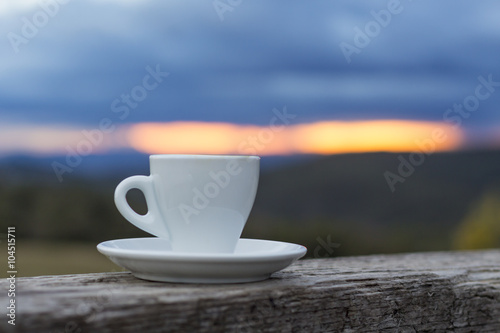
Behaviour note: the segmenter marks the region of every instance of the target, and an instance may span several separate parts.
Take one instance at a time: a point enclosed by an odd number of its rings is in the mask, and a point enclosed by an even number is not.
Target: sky
[[[132,149],[146,153],[251,153],[266,154],[329,153],[371,151],[412,151],[431,139],[439,151],[471,146],[500,146],[500,19],[500,1],[430,0],[347,0],[325,1],[268,0],[162,1],[136,0],[2,0],[0,7],[0,156],[17,153],[40,154],[63,154],[72,149],[87,153],[106,153],[121,149]]]

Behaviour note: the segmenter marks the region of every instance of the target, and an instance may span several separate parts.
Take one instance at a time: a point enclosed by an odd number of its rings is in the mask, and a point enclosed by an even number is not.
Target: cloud
[[[271,108],[286,104],[300,115],[303,122],[321,119],[381,119],[386,118],[439,120],[446,109],[473,91],[477,76],[500,73],[498,60],[500,25],[494,14],[500,6],[496,1],[471,2],[447,0],[436,2],[400,1],[405,8],[348,65],[339,47],[340,42],[353,42],[355,26],[363,28],[373,17],[372,12],[387,8],[387,1],[354,2],[350,1],[245,1],[224,14],[222,22],[211,1],[69,1],[25,44],[19,45],[19,52],[15,53],[8,38],[0,40],[0,113],[27,119],[33,123],[91,126],[110,113],[113,100],[140,84],[146,67],[159,64],[172,75],[132,112],[126,122],[197,120],[265,125]],[[30,21],[41,8],[38,2],[9,1],[2,2],[0,36],[6,36],[10,33],[22,34],[24,18]],[[500,122],[498,109],[500,94],[495,94],[464,126]]]

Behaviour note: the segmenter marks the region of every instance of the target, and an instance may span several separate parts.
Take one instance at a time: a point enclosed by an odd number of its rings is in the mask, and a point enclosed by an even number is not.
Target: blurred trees
[[[20,237],[42,240],[98,241],[123,237],[137,237],[146,234],[129,224],[119,213],[114,206],[113,197],[113,187],[102,188],[95,183],[68,182],[64,184],[31,184],[0,186],[0,230],[6,230],[7,226],[16,226],[16,234]]]
[[[307,245],[309,251],[308,256],[327,256],[433,250],[446,250],[453,248],[500,247],[500,151],[434,154],[393,192],[389,189],[383,175],[386,170],[393,170],[398,164],[398,154],[351,154],[316,157],[264,170],[261,175],[256,201],[242,237],[281,240]],[[44,182],[42,173],[35,168],[29,169],[14,168],[12,173],[3,172],[0,165],[0,235],[9,226],[16,226],[17,237],[44,240],[97,242],[110,239],[150,236],[125,220],[116,209],[113,198],[116,185],[124,178],[133,174],[82,178],[70,177],[62,183],[56,182],[52,174]],[[139,191],[131,191],[127,197],[132,206],[140,213],[147,212],[142,195]],[[330,242],[339,246],[329,246]]]

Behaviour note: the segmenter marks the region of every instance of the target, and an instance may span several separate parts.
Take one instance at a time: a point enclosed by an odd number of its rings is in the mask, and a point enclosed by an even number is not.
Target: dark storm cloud
[[[360,119],[395,118],[441,120],[446,109],[474,92],[478,76],[491,74],[500,82],[500,65],[497,60],[500,49],[500,24],[496,15],[500,9],[497,1],[400,1],[401,11],[357,53],[353,54],[349,64],[339,46],[342,42],[354,45],[357,27],[363,31],[368,23],[375,20],[373,15],[387,9],[391,1],[244,1],[222,14],[223,20],[210,1],[71,1],[59,5],[57,11],[26,44],[19,44],[15,53],[10,32],[22,37],[23,26],[43,9],[37,4],[20,9],[1,9],[0,90],[0,113],[2,119],[73,124],[93,124],[112,113],[112,102],[142,82],[148,67],[158,66],[171,74],[132,111],[125,122],[148,121],[196,120],[266,124],[271,108],[286,105],[297,113],[301,122],[322,119]],[[490,97],[465,125],[499,124],[500,92]]]

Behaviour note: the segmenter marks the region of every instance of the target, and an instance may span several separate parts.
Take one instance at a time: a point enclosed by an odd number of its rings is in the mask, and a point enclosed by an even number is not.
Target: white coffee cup
[[[115,190],[115,203],[121,214],[130,222],[139,228],[158,237],[170,239],[172,250],[178,252],[229,253],[233,252],[246,222],[254,202],[258,184],[260,160],[259,156],[214,155],[150,155],[150,176],[132,176],[122,181]],[[139,215],[129,205],[126,199],[126,193],[132,189],[140,189],[144,194],[148,208],[146,215]]]

